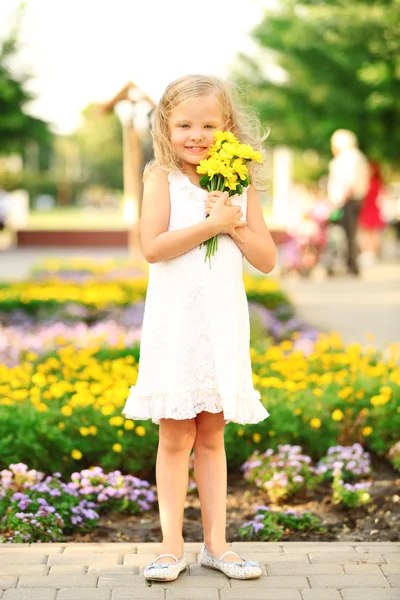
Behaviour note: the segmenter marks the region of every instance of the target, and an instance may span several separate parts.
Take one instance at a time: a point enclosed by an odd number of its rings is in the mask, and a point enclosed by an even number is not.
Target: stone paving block
[[[98,553],[115,553],[120,554],[131,553],[136,554],[137,544],[127,543],[121,543],[107,543],[89,544],[85,543],[75,544],[70,544],[65,548],[64,552],[65,554],[78,553],[87,553],[91,554]]]
[[[351,563],[342,565],[344,570],[345,574],[361,575],[366,574],[377,575],[381,575],[382,572],[379,566],[374,564],[363,564]]]
[[[315,564],[322,563],[331,563],[344,564],[348,562],[354,562],[360,564],[384,564],[385,562],[382,555],[376,553],[372,554],[364,554],[353,552],[355,553],[310,553],[309,556],[311,563]]]
[[[162,546],[161,542],[150,542],[146,543],[137,545],[137,554],[144,553],[146,554],[155,552],[157,555],[161,553],[161,546]],[[193,552],[197,554],[200,553],[201,548],[202,544],[201,542],[192,542],[184,544],[184,552]]]
[[[307,553],[312,553],[316,552],[321,553],[338,553],[342,552],[347,553],[355,553],[355,547],[350,544],[341,543],[337,544],[333,543],[328,543],[320,546],[320,543],[306,542],[301,543],[294,543],[283,546],[283,550],[289,552],[293,551]]]
[[[215,570],[203,567],[199,564],[193,564],[189,566],[189,572],[190,576],[201,577],[212,577],[221,579],[225,579],[227,577],[223,573]],[[202,585],[199,582],[198,585]]]
[[[19,565],[7,565],[5,566],[0,566],[0,575],[13,575],[18,577],[22,575],[47,575],[49,571],[49,567],[45,565],[25,565],[27,566]]]
[[[276,543],[283,547],[304,547],[308,548],[313,547],[318,548],[342,547],[349,546],[353,548],[357,545],[362,545],[358,542],[352,542],[330,541],[320,541],[316,542],[310,541],[280,541]]]
[[[210,576],[211,575],[201,577],[201,581],[200,579],[189,576],[182,577],[183,573],[181,573],[177,580],[171,581],[164,586],[166,589],[173,588],[177,587],[186,589],[191,588],[197,586],[201,586],[201,588],[207,589],[212,588],[220,590],[221,589],[230,587],[230,580],[226,576],[222,578]]]
[[[396,552],[400,552],[400,543],[394,542],[390,542],[382,543],[378,542],[370,543],[366,542],[362,544],[358,542],[354,549],[358,552],[364,552],[369,551],[381,553],[379,552],[389,552],[387,553]]]
[[[342,600],[340,594],[338,590],[330,589],[304,589],[306,590],[301,590],[302,600]]]
[[[221,600],[245,600],[269,600],[301,600],[300,592],[298,590],[280,589],[269,588],[267,594],[265,589],[250,589],[244,594],[244,589],[235,589],[224,589],[220,591],[220,596]]]
[[[122,557],[122,564],[126,566],[145,566],[157,557],[157,553],[146,554],[142,553],[140,554],[127,554]]]
[[[391,587],[398,588],[400,588],[400,573],[399,575],[395,574],[389,574],[387,577]]]
[[[112,600],[164,600],[165,596],[164,589],[158,585],[153,586],[150,588],[145,585],[141,587],[133,586],[129,588],[119,588],[112,591]]]
[[[352,587],[357,588],[379,588],[390,587],[384,576],[380,575],[359,575],[361,576],[353,575],[317,575],[308,577],[312,588],[328,588],[339,589]]]
[[[387,564],[391,564],[396,563],[394,564],[400,563],[400,552],[393,552],[391,553],[385,552],[382,554]]]
[[[51,567],[50,566],[49,576],[62,575],[79,575],[83,576],[86,575],[87,570],[84,565],[56,565]]]
[[[35,543],[37,544],[0,544],[0,556],[4,554],[25,552],[29,552],[30,555],[37,552],[41,554],[47,554],[62,553],[64,549],[62,546],[58,545]]]
[[[392,563],[394,564],[385,564],[380,566],[380,568],[384,574],[384,575],[393,574],[400,574],[400,564]]]
[[[29,565],[27,564],[35,565],[46,564],[48,559],[48,555],[41,553],[32,553],[28,550],[23,552],[4,554],[0,553],[0,566],[13,565]]]
[[[247,559],[250,555],[254,558],[248,560],[258,560],[266,565],[274,563],[284,562],[294,563],[292,562],[299,563],[310,564],[310,562],[307,553],[299,553],[283,554],[285,553],[277,554],[268,554],[266,555],[262,553],[254,554],[249,553],[245,553]]]
[[[20,588],[16,589],[10,589],[5,592],[1,600],[55,600],[57,592],[55,589],[43,588]]]
[[[18,578],[12,576],[8,576],[4,575],[6,576],[0,576],[0,589],[4,590],[10,588],[15,588],[17,584]]]
[[[107,566],[101,567],[88,567],[88,574],[94,576],[98,577],[114,575],[139,575],[139,567],[134,566],[114,565],[116,566],[105,567]]]
[[[267,572],[269,576],[290,575],[300,575],[304,576],[322,574],[344,574],[341,565],[337,564],[324,563],[320,564],[311,564],[281,561],[281,562],[274,563],[267,565]]]
[[[116,574],[118,575],[111,575],[99,576],[98,581],[97,587],[101,587],[114,588],[124,587],[139,586],[143,584],[146,584],[146,580],[142,574],[136,575]]]
[[[70,588],[66,589],[60,589],[57,594],[56,600],[111,600],[111,590],[105,588],[103,589],[91,589],[88,594],[88,589],[74,588]]]
[[[188,565],[195,564],[197,563],[198,556],[198,552],[197,554],[194,552],[188,551],[187,553],[185,550],[185,554],[186,560]]]
[[[244,580],[230,579],[232,589],[237,588],[242,588],[246,586],[250,589],[256,588],[261,589],[277,588],[279,589],[286,588],[301,589],[309,587],[308,582],[306,577],[298,576],[261,576],[260,578],[251,580]],[[247,593],[246,598],[247,600]]]
[[[179,589],[181,588],[167,589],[166,592],[166,600],[219,600],[218,590],[212,588],[205,590],[206,589],[197,588],[191,587],[193,588]]]
[[[257,552],[276,553],[283,552],[283,547],[280,543],[270,542],[234,542],[230,545],[234,551],[240,554],[240,552]]]
[[[390,588],[382,589],[377,593],[377,589],[370,589],[366,588],[362,589],[345,589],[347,588],[341,590],[341,593],[343,600],[399,600],[400,596],[400,589]]]
[[[120,558],[118,554],[112,553],[96,554],[72,553],[66,554],[64,553],[60,555],[57,554],[50,556],[48,560],[48,565],[59,565],[63,564],[74,565],[89,565],[100,564],[115,565],[120,564]]]
[[[82,576],[72,575],[71,576],[65,575],[55,575],[53,576],[40,577],[30,576],[23,576],[20,578],[19,587],[30,587],[35,588],[40,587],[47,588],[45,587],[61,589],[68,587],[72,587],[91,588],[96,587],[97,579],[96,577],[86,575]]]

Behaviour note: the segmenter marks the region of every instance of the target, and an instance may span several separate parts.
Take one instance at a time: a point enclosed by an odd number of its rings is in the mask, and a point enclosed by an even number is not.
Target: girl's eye
[[[214,129],[214,126],[212,125],[206,125],[206,128],[209,128]]]
[[[182,128],[186,128],[189,126],[186,124],[181,124],[180,127]]]

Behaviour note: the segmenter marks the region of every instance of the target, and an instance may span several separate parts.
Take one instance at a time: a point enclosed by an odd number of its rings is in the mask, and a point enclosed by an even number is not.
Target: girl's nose
[[[198,141],[202,139],[203,135],[201,133],[197,132],[192,132],[190,138],[194,141]]]

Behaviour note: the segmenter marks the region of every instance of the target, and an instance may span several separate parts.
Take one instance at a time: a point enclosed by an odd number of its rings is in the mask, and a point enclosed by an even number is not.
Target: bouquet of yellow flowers
[[[243,193],[243,189],[250,184],[250,180],[246,163],[253,161],[260,163],[262,162],[262,156],[260,152],[254,150],[250,145],[240,143],[233,133],[218,131],[214,135],[214,144],[211,146],[208,158],[200,161],[197,167],[197,173],[201,174],[200,186],[210,192],[215,191],[228,192],[230,196]],[[218,247],[218,236],[215,236],[200,244],[200,249],[204,244],[207,248],[206,252],[205,261],[215,254]]]

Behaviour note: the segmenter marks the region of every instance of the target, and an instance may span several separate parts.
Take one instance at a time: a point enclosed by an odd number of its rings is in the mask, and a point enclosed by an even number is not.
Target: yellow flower
[[[253,441],[256,443],[259,443],[261,440],[261,435],[258,433],[254,433],[252,437],[253,437]]]
[[[239,429],[237,432],[237,433],[239,436],[243,436],[244,435],[244,431],[243,429]]]
[[[296,415],[300,415],[302,414],[302,410],[301,408],[297,408],[294,410],[294,414]]]
[[[237,149],[236,152],[236,156],[237,156],[246,160],[256,160],[252,157],[255,156],[259,158],[260,153],[255,152],[252,147],[248,144],[240,144]],[[256,162],[261,162],[257,160]]]
[[[310,422],[311,427],[318,429],[321,427],[321,420],[318,418],[312,418]]]
[[[227,182],[229,189],[233,191],[236,190],[238,179],[236,175],[233,176],[228,178],[227,181]]]
[[[142,437],[145,435],[145,431],[146,431],[144,427],[140,425],[136,427],[136,434]]]
[[[391,399],[386,395],[381,395],[383,394],[374,396],[370,399],[370,403],[374,405],[374,406],[383,405],[387,403]]]
[[[82,453],[78,450],[72,450],[71,455],[71,457],[75,460],[80,460],[82,457]]]
[[[368,426],[367,426],[363,428],[362,431],[363,436],[367,437],[368,436],[372,433],[373,429],[372,427]]]
[[[233,162],[232,168],[239,176],[241,180],[245,180],[248,175],[248,170],[246,165],[241,158],[236,158]]]
[[[71,416],[73,411],[72,412],[72,408],[68,405],[63,405],[60,412],[65,416]]]
[[[64,422],[60,422],[59,421],[58,426],[60,430],[64,430],[65,428],[65,424]]]
[[[262,163],[262,154],[260,152],[256,151],[255,151],[252,156],[251,159],[252,160],[255,162]]]
[[[343,412],[339,409],[336,409],[332,412],[331,417],[334,421],[339,421],[343,420],[344,416]]]
[[[391,395],[392,393],[392,388],[388,386],[382,386],[380,389],[380,393],[386,395]]]
[[[121,416],[115,416],[109,419],[109,424],[113,426],[120,426],[123,424],[124,420],[125,419]]]
[[[89,430],[90,435],[94,435],[93,436],[97,435],[98,431],[98,428],[95,426],[91,426],[88,428]]]
[[[122,451],[122,447],[121,444],[117,443],[115,443],[112,447],[113,451],[118,453]]]
[[[275,432],[272,430],[271,429],[268,433],[269,436],[271,437],[275,436]]]
[[[323,394],[323,390],[319,388],[314,388],[312,392],[316,397],[321,397]]]
[[[89,433],[89,429],[86,427],[80,427],[79,430],[80,434],[84,437],[88,436],[90,432]]]
[[[126,420],[124,424],[124,428],[127,430],[131,430],[134,429],[135,426],[134,421],[129,419],[130,420]]]

